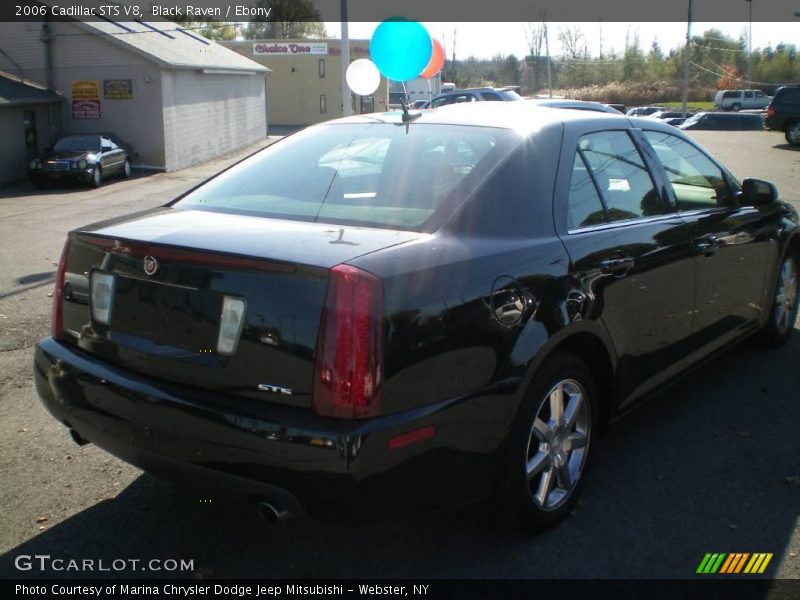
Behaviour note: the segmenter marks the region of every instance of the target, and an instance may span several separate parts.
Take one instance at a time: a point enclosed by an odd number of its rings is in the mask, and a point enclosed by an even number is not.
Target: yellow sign
[[[98,80],[76,80],[72,82],[72,100],[100,100],[100,86]]]

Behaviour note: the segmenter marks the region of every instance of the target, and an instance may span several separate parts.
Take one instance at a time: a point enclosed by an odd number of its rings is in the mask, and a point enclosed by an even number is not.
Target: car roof
[[[644,128],[661,130],[674,133],[674,128],[657,120],[631,118],[615,111],[611,112],[590,111],[540,106],[526,102],[475,102],[449,105],[432,110],[415,111],[411,114],[420,115],[407,125],[412,128],[415,124],[440,124],[502,128],[517,131],[524,135],[555,125],[591,121],[600,125],[609,127],[620,126],[627,128],[634,124],[645,124]],[[403,125],[401,110],[392,112],[366,114],[342,118],[326,122],[330,124],[359,123],[383,123]]]

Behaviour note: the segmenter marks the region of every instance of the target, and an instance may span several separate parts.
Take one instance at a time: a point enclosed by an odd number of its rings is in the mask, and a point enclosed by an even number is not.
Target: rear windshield
[[[450,211],[461,204],[487,174],[521,139],[512,131],[498,128],[412,123],[408,126],[382,123],[363,124],[333,124],[309,128],[256,154],[200,187],[176,203],[175,207],[211,210],[304,221],[338,223],[426,231],[426,225],[437,210]]]

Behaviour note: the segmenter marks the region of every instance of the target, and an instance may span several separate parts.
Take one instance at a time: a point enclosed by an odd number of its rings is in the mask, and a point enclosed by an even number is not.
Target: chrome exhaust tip
[[[292,513],[281,507],[270,502],[262,501],[257,504],[258,511],[261,518],[265,521],[271,524],[279,524],[287,521],[292,518]]]
[[[69,433],[73,441],[79,446],[84,446],[90,443],[89,441],[84,438],[73,428],[69,428]]]

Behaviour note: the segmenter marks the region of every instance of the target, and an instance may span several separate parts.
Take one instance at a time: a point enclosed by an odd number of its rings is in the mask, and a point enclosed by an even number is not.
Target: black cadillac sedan
[[[131,176],[131,162],[123,142],[112,134],[84,134],[82,135],[70,135],[60,138],[53,147],[31,161],[28,166],[28,176],[36,187],[41,187],[50,182],[65,180],[89,184],[98,188],[104,179],[112,175],[118,175],[126,178]]]
[[[144,469],[207,484],[239,489],[259,500],[263,514],[276,521],[307,508],[366,513],[467,502],[490,497],[522,526],[538,528],[554,524],[576,503],[600,431],[608,423],[685,372],[752,334],[778,346],[792,334],[797,310],[800,245],[797,214],[766,181],[735,178],[684,133],[660,122],[604,113],[533,107],[523,102],[455,106],[404,119],[401,113],[352,117],[309,128],[257,153],[161,208],[71,231],[58,268],[51,334],[35,348],[36,389],[47,407],[79,444],[91,442]]]

